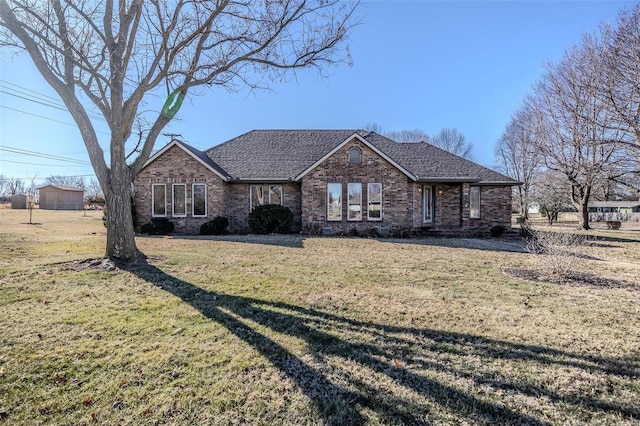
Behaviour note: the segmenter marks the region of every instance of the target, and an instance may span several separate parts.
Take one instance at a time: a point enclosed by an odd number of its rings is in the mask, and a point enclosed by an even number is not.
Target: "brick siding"
[[[152,219],[152,201],[151,196],[152,184],[166,184],[166,217],[174,223],[176,233],[187,234],[198,234],[201,225],[217,216],[229,217],[228,204],[229,191],[224,181],[215,173],[177,146],[173,146],[138,174],[134,180],[135,190],[134,198],[138,219],[136,228],[139,232],[140,225],[146,223]],[[207,217],[192,217],[192,183],[205,183],[207,187]],[[172,187],[173,183],[186,183],[186,217],[172,217]]]
[[[419,207],[421,202],[413,183],[407,176],[359,140],[354,139],[317,166],[302,178],[301,190],[305,195],[302,199],[302,230],[319,226],[331,229],[331,233],[347,232],[354,228],[363,233],[374,227],[399,227],[414,228],[412,215],[414,208]],[[327,183],[342,183],[342,221],[327,221]],[[362,221],[349,221],[347,214],[347,183],[362,183]],[[368,198],[367,183],[381,183],[383,192],[382,197],[382,220],[368,220],[367,215]],[[362,151],[362,162],[358,164],[349,164],[347,158],[349,150],[355,147]]]
[[[273,183],[283,186],[283,204],[292,210],[294,217],[293,232],[331,228],[331,233],[348,232],[354,228],[363,233],[375,228],[385,227],[391,230],[401,228],[413,231],[432,231],[464,235],[487,234],[492,226],[501,225],[509,230],[511,222],[511,188],[507,186],[481,186],[480,219],[469,218],[469,183],[455,184],[437,183],[431,184],[433,198],[434,214],[432,222],[423,223],[423,184],[414,182],[398,169],[359,140],[354,139],[341,148],[302,178],[301,182]],[[154,183],[166,184],[166,202],[167,216],[175,225],[175,232],[181,234],[198,234],[200,225],[218,216],[228,217],[230,231],[236,233],[249,233],[248,217],[250,209],[249,194],[250,183],[226,183],[215,173],[177,146],[173,146],[140,173],[135,180],[135,203],[138,215],[137,229],[151,219],[151,190]],[[327,183],[340,183],[342,187],[342,221],[327,221]],[[362,220],[349,222],[347,214],[347,183],[362,183]],[[382,183],[382,220],[368,220],[367,215],[368,200],[367,183]],[[205,183],[207,187],[207,217],[192,217],[192,183]],[[186,217],[172,217],[172,187],[174,183],[186,183],[187,195]],[[362,162],[358,164],[348,164],[347,154],[354,146],[362,151]],[[267,194],[269,182],[251,184],[263,184]]]

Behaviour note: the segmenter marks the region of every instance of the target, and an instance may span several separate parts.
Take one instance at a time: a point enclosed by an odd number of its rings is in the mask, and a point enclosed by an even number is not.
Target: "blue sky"
[[[186,100],[179,114],[180,120],[171,123],[164,132],[181,134],[184,140],[197,148],[204,149],[253,129],[358,129],[375,122],[385,131],[419,128],[434,136],[442,127],[456,127],[474,146],[474,158],[481,164],[492,167],[494,146],[516,108],[541,74],[546,61],[559,59],[564,50],[579,42],[582,33],[594,31],[602,21],[612,22],[622,8],[634,6],[635,2],[623,1],[418,1],[368,1],[363,4],[361,24],[354,29],[349,45],[354,64],[330,69],[328,78],[320,78],[315,71],[299,71],[294,80],[273,83],[270,91],[230,94],[219,88],[209,89]],[[56,96],[25,57],[13,57],[0,51],[0,146],[0,175],[40,180],[50,175],[93,175],[90,165],[56,160],[53,156],[89,161],[80,136],[67,112],[13,96],[19,91],[41,95],[44,104]],[[97,128],[106,148],[108,139],[105,122],[97,121]],[[48,158],[15,153],[16,149],[47,154]],[[159,149],[168,139],[162,136],[155,147]]]

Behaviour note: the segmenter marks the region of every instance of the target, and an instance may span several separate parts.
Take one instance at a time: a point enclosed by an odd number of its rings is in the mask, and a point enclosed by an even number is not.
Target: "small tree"
[[[539,204],[541,213],[546,217],[550,227],[558,218],[558,213],[571,207],[571,203],[569,195],[570,191],[570,186],[565,176],[557,172],[551,171],[545,171],[539,175],[538,179],[535,185],[533,199]]]

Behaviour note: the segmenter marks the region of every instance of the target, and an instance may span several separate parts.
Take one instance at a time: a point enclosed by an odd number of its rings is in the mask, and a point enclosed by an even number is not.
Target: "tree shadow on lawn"
[[[509,407],[501,401],[495,402],[457,389],[453,386],[421,374],[419,370],[428,370],[455,380],[467,380],[476,389],[485,388],[528,397],[545,398],[552,403],[593,412],[606,412],[629,419],[640,419],[640,407],[582,395],[575,392],[559,393],[539,383],[509,380],[501,375],[465,368],[454,368],[453,363],[441,361],[450,355],[459,356],[470,362],[478,359],[524,361],[548,368],[573,368],[585,373],[602,373],[631,380],[640,376],[640,359],[617,360],[568,352],[542,346],[518,344],[471,335],[420,328],[398,327],[365,322],[285,303],[214,293],[167,274],[152,264],[140,264],[128,270],[135,275],[181,299],[210,319],[225,327],[240,340],[253,347],[289,378],[312,402],[327,424],[352,425],[365,423],[364,410],[376,413],[384,423],[401,424],[429,424],[430,408],[385,389],[384,385],[372,385],[376,378],[366,377],[357,370],[347,371],[331,363],[331,358],[339,358],[375,375],[388,378],[394,385],[427,398],[443,410],[475,424],[518,424],[539,425],[551,422]],[[273,339],[248,325],[246,321],[252,321],[275,332],[305,340],[313,362],[304,361]],[[355,338],[342,338],[323,330],[327,329],[350,333]]]

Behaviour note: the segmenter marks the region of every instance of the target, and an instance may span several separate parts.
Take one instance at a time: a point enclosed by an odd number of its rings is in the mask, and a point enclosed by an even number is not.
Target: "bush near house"
[[[166,218],[155,218],[150,221],[146,223],[141,226],[141,231],[143,234],[154,235],[166,235],[173,232],[175,226],[173,222]]]
[[[258,205],[253,209],[249,215],[249,224],[253,233],[260,234],[268,234],[272,233],[289,234],[293,221],[293,212],[287,207],[274,204]]]
[[[200,230],[200,235],[221,235],[226,234],[229,223],[228,219],[226,217],[218,216],[212,220],[201,225]]]

